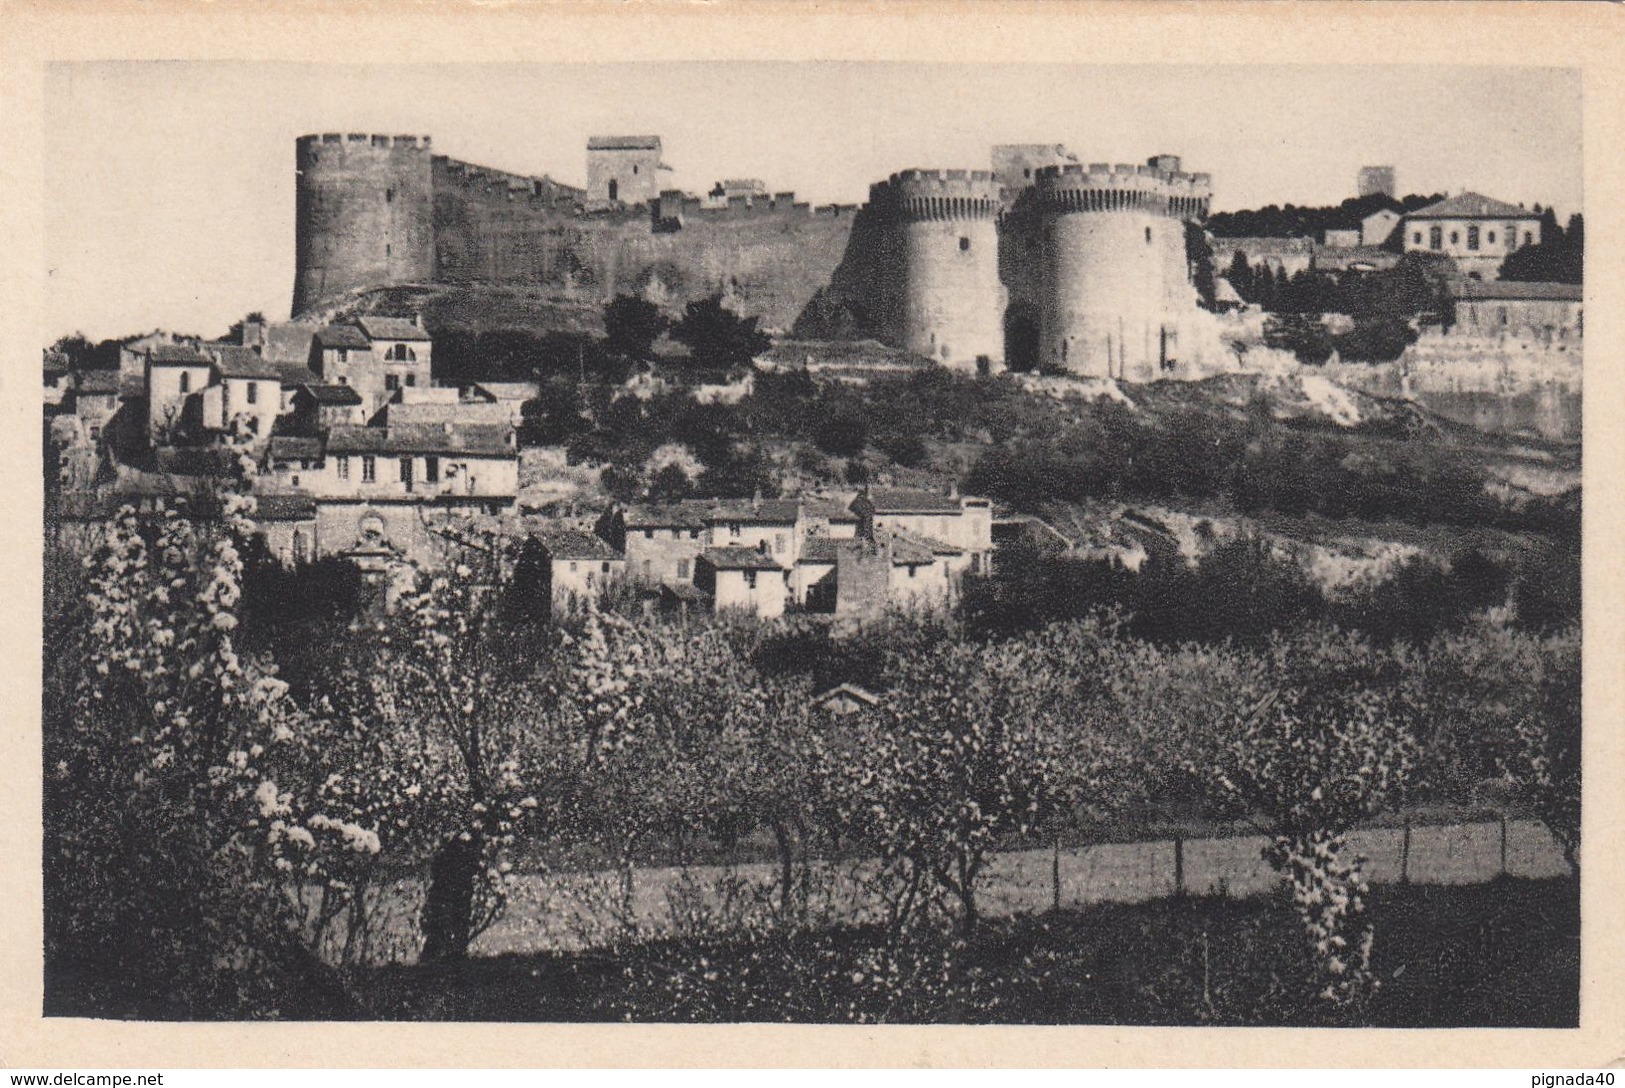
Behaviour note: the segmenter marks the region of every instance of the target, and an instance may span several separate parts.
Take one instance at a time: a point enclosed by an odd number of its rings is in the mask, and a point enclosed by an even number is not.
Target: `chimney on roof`
[[[413,317],[413,321],[417,328],[422,329],[424,328],[421,308],[414,311]]]
[[[754,491],[752,501],[752,507],[753,511],[760,511],[762,503],[762,494],[759,486]]]

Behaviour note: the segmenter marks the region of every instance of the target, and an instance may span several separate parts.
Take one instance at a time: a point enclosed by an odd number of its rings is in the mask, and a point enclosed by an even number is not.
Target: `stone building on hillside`
[[[1480,280],[1492,280],[1498,277],[1501,265],[1508,255],[1525,246],[1541,244],[1540,216],[1519,206],[1471,192],[1464,192],[1405,215],[1402,226],[1404,251],[1440,254],[1451,257],[1468,277]]]
[[[589,138],[587,148],[587,183],[586,198],[589,205],[654,205],[665,186],[662,174],[672,169],[662,162],[662,144],[660,136],[595,136]]]

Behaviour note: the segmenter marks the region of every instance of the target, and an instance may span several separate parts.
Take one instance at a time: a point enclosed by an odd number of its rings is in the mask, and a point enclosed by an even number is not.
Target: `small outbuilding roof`
[[[158,343],[147,349],[147,358],[152,365],[209,366],[214,362],[210,357],[191,345],[182,343]]]
[[[363,332],[370,340],[407,341],[432,341],[430,334],[412,319],[395,317],[365,316],[355,319]]]
[[[662,150],[661,138],[657,135],[622,135],[618,136],[589,136],[588,151],[605,150]]]
[[[563,529],[539,532],[534,536],[552,560],[625,560],[623,556],[608,543],[596,535],[578,530]]]
[[[351,325],[328,325],[319,329],[315,335],[318,343],[324,348],[366,349],[370,347],[370,339],[358,328]]]
[[[216,356],[215,367],[223,378],[262,380],[280,380],[281,375],[279,368],[263,359],[259,354],[250,349],[238,345],[224,344],[211,346],[209,351]]]
[[[79,395],[117,395],[120,391],[120,372],[111,370],[84,370],[77,373],[74,380],[75,392]]]
[[[325,407],[352,407],[361,405],[363,401],[359,393],[351,387],[337,384],[324,384],[316,382],[304,382],[299,385],[296,395],[303,394],[319,405]]]
[[[957,514],[962,512],[962,503],[959,498],[925,490],[894,488],[874,488],[859,495],[852,505],[855,510],[866,499],[877,514]]]
[[[701,557],[716,570],[739,570],[744,571],[767,570],[781,570],[785,569],[771,556],[754,548],[736,547],[709,548],[703,552]]]

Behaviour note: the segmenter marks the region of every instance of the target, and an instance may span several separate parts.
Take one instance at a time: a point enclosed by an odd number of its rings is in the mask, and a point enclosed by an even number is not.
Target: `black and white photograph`
[[[31,1009],[47,1021],[1580,1029],[1596,914],[1582,911],[1582,795],[1617,789],[1582,763],[1582,413],[1588,315],[1586,271],[1589,156],[1581,66],[1391,60],[1365,49],[1251,63],[983,58],[665,59],[545,52],[405,61],[359,36],[326,35],[306,57],[53,58],[39,91],[42,402],[11,365],[6,408],[41,431],[41,554],[15,576],[40,579],[38,811],[41,985]]]

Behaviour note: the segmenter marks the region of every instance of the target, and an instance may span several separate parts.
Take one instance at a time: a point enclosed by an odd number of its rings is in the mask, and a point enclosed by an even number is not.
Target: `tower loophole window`
[[[395,190],[392,188],[386,188],[386,203],[392,203],[395,195]]]
[[[1149,226],[1146,227],[1144,232],[1145,236],[1145,241],[1148,245],[1152,243],[1152,230]]]
[[[961,237],[959,240],[959,248],[961,252],[966,252],[970,250],[971,244],[969,237]]]

